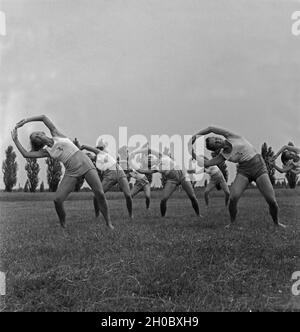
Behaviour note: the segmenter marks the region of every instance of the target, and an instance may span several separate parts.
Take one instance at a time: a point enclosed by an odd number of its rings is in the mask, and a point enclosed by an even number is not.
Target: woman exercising
[[[257,186],[264,197],[269,206],[269,210],[272,218],[275,225],[284,227],[286,226],[279,222],[278,213],[279,208],[276,199],[274,190],[268,175],[267,169],[264,161],[261,155],[257,153],[256,149],[243,137],[224,129],[213,127],[209,127],[200,131],[192,137],[190,147],[192,147],[198,137],[212,133],[218,135],[223,136],[225,139],[218,137],[210,137],[206,138],[206,146],[208,150],[213,151],[220,150],[219,154],[211,160],[204,160],[204,166],[207,167],[219,164],[227,160],[238,164],[236,177],[231,187],[229,206],[229,210],[231,219],[231,224],[235,222],[237,214],[237,206],[240,198],[247,187],[252,181],[256,182]],[[197,159],[193,148],[192,151],[192,155],[194,159]]]
[[[80,149],[89,151],[95,154],[96,158],[96,165],[98,172],[100,178],[102,183],[104,193],[110,190],[114,185],[118,184],[125,197],[128,212],[130,218],[133,218],[132,209],[132,199],[129,184],[126,175],[121,167],[117,161],[107,150],[107,144],[101,140],[98,143],[96,148],[86,145],[81,145]],[[94,205],[96,216],[99,215],[99,205],[95,196],[94,198]]]
[[[300,148],[294,146],[288,145],[284,145],[272,159],[271,162],[274,165],[275,169],[281,173],[284,173],[291,172],[297,175],[300,174]],[[278,167],[276,164],[276,160],[279,156],[280,155],[281,155],[281,159],[283,166],[283,168]]]
[[[55,194],[54,202],[56,211],[58,215],[61,226],[65,228],[66,222],[66,215],[63,204],[69,194],[73,191],[78,178],[83,176],[93,191],[107,225],[110,229],[114,229],[110,219],[108,208],[103,189],[95,167],[89,158],[68,138],[58,130],[48,117],[41,115],[19,121],[12,132],[12,138],[16,146],[24,158],[45,158],[50,157],[62,162],[65,168],[65,174]],[[30,139],[32,150],[28,152],[19,142],[17,129],[28,123],[38,121],[43,122],[50,131],[52,137],[48,137],[43,131],[36,131],[31,133]]]
[[[153,165],[151,169],[144,170],[140,169],[136,170],[140,173],[145,174],[150,174],[158,172],[166,177],[166,183],[164,187],[163,194],[160,205],[161,215],[163,218],[166,214],[167,208],[167,201],[180,184],[186,193],[190,200],[193,208],[197,216],[200,216],[199,205],[193,188],[190,182],[186,178],[185,174],[170,156],[162,154],[147,147],[148,148],[142,148],[131,153],[130,158],[130,162],[138,154],[144,154],[148,157],[150,152],[151,164]]]

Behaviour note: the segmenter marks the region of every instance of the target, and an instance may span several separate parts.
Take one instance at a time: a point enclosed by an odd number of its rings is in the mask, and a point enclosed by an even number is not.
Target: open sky
[[[111,134],[117,137],[119,126],[127,126],[129,135],[142,134],[148,136],[152,134],[192,134],[204,127],[214,124],[242,134],[259,149],[265,141],[276,149],[290,141],[300,146],[300,37],[293,36],[291,32],[293,11],[300,10],[300,1],[292,0],[63,0],[1,0],[0,10],[6,13],[6,36],[0,36],[0,160],[4,160],[4,149],[11,143],[10,132],[16,122],[32,115],[47,114],[67,136],[79,138],[82,143],[94,144],[99,134]],[[21,128],[20,137],[25,146],[29,146],[28,135],[32,130],[43,128],[38,123]],[[18,152],[19,170],[18,182],[23,186],[25,181],[24,163]],[[231,179],[234,175],[234,168],[230,167]],[[46,175],[43,167],[41,179]],[[1,176],[0,188],[4,188]]]

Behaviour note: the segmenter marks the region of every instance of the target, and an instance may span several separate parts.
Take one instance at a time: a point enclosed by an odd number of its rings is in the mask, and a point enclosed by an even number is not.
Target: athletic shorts
[[[250,183],[257,180],[260,176],[264,174],[268,174],[268,171],[264,160],[260,154],[255,155],[251,160],[241,163],[238,164],[237,173],[247,177]]]
[[[136,180],[136,181],[134,185],[135,188],[136,186],[136,189],[141,190],[147,185],[149,185],[149,181],[146,179],[140,179]]]
[[[224,174],[218,174],[214,175],[210,177],[210,181],[208,181],[212,184],[216,185],[225,183],[226,185],[226,181],[223,175]]]
[[[185,181],[185,176],[182,170],[170,170],[164,175],[166,180],[166,183],[172,183],[178,185],[183,184],[181,183]]]
[[[127,177],[123,170],[120,166],[117,166],[116,169],[110,169],[103,171],[98,171],[98,173],[102,183],[104,183],[104,182],[110,186],[112,186],[118,183],[119,183],[120,179],[125,178],[127,179]]]
[[[78,151],[73,155],[64,163],[65,169],[65,176],[75,177],[79,177],[84,176],[87,172],[91,170],[96,169],[94,165],[90,159],[86,154],[81,151]]]

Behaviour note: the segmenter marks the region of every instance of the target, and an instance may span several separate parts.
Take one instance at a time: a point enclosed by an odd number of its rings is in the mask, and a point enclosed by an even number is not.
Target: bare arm
[[[80,150],[86,150],[92,152],[97,155],[98,154],[101,152],[96,148],[86,145],[81,145],[80,148]]]
[[[218,156],[210,160],[204,160],[204,167],[206,168],[212,166],[218,165],[225,161],[226,160],[220,153]]]
[[[283,173],[287,173],[288,171],[292,171],[292,170],[294,166],[292,165],[285,167],[281,168],[275,164],[274,163],[274,167],[278,172]]]
[[[31,122],[35,122],[40,121],[38,122],[43,122],[48,129],[49,129],[52,136],[66,137],[61,133],[60,133],[53,123],[48,117],[44,115],[39,115],[41,116],[36,116],[21,120],[21,121],[16,124],[16,128],[20,128],[21,127],[25,124]]]
[[[300,154],[300,148],[294,147],[296,146],[285,145],[273,156],[272,160],[274,161],[278,158],[280,154],[286,150],[291,151],[297,154]]]
[[[225,129],[219,128],[214,126],[210,126],[205,129],[201,130],[192,137],[192,143],[193,145],[197,138],[197,137],[214,133],[214,134],[223,136],[226,138],[239,136]]]
[[[293,152],[297,154],[300,154],[300,148],[294,146],[286,145],[286,149],[284,149],[292,152]]]
[[[11,134],[12,136],[12,138],[17,148],[20,152],[24,158],[42,158],[49,157],[49,156],[48,152],[44,149],[42,149],[38,151],[27,151],[22,145],[19,141],[18,136],[17,129],[14,129]]]

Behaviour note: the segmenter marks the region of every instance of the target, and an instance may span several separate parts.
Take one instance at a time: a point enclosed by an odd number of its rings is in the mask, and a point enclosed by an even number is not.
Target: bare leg
[[[225,206],[227,206],[229,201],[230,195],[230,191],[228,186],[226,182],[224,181],[225,182],[221,182],[220,185],[223,190],[225,194]]]
[[[77,182],[77,178],[75,177],[64,176],[56,192],[54,202],[55,208],[59,218],[60,223],[62,227],[65,227],[66,217],[66,215],[63,204],[67,197],[74,189]]]
[[[133,218],[132,211],[132,199],[129,185],[128,181],[126,177],[123,177],[119,179],[120,190],[121,189],[125,197],[127,208],[129,215],[130,218]]]
[[[286,226],[280,223],[279,224],[278,211],[279,213],[279,208],[276,199],[274,190],[270,180],[268,174],[263,174],[258,178],[256,182],[259,189],[269,206],[269,210],[274,223],[276,226],[280,226],[284,227]]]
[[[185,191],[189,198],[192,204],[194,210],[197,216],[200,216],[200,213],[198,201],[195,194],[194,190],[191,183],[188,181],[183,181],[181,185],[182,185],[183,190]]]
[[[237,214],[237,205],[240,198],[245,190],[249,184],[249,180],[244,176],[240,174],[237,174],[237,175],[231,189],[229,205],[229,210],[231,219],[231,223],[235,222]]]
[[[96,169],[92,169],[94,170],[90,170],[85,176],[85,179],[93,191],[97,201],[97,203],[102,214],[105,220],[107,225],[110,229],[114,229],[114,228],[111,222],[108,210],[107,202],[104,193],[102,185],[98,175]]]
[[[99,176],[100,183],[101,182],[103,190],[104,194],[105,193],[110,190],[111,187],[117,183],[117,181],[113,182],[110,180],[106,178],[104,178],[102,182],[101,181]],[[96,218],[98,218],[100,213],[100,209],[98,201],[98,200],[95,195],[93,199],[95,214]]]
[[[207,208],[209,205],[209,194],[213,189],[214,191],[215,185],[214,183],[210,181],[205,190],[204,195],[205,201]]]
[[[131,196],[132,198],[136,196],[142,189],[135,184],[131,190]]]
[[[94,209],[95,213],[95,217],[98,218],[100,214],[100,210],[97,198],[96,197],[95,195],[93,198]]]
[[[150,208],[151,192],[151,186],[152,185],[148,184],[144,186],[143,189],[145,195],[146,203],[146,209],[148,210]]]
[[[160,204],[161,216],[164,217],[166,213],[167,207],[167,202],[170,197],[175,190],[176,190],[177,186],[177,185],[171,182],[167,182],[163,191],[163,196]]]

